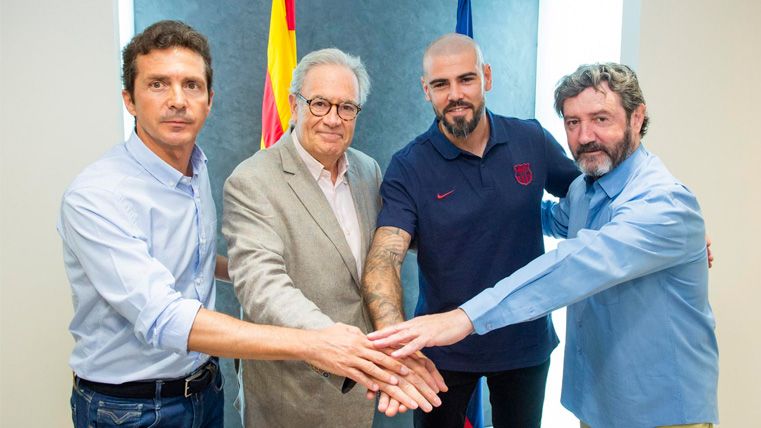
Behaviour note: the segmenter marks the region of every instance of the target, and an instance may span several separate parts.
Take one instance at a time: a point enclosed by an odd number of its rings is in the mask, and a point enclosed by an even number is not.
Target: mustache
[[[182,114],[173,114],[171,115],[161,116],[160,119],[161,122],[175,122],[192,123],[192,119],[186,115]]]
[[[608,153],[607,149],[599,143],[595,142],[591,142],[587,144],[580,146],[576,151],[576,155],[578,156],[585,153],[597,151],[601,151],[605,153]]]
[[[448,105],[444,108],[443,113],[447,113],[453,109],[460,107],[467,107],[472,109],[475,110],[474,105],[465,101],[461,100],[457,100],[459,101],[453,101],[447,104]]]

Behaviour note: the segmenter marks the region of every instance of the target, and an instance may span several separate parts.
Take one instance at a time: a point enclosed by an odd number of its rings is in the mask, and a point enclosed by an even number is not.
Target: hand
[[[305,361],[323,370],[342,376],[350,378],[372,391],[378,391],[381,385],[397,385],[399,381],[398,375],[406,375],[411,371],[400,362],[375,349],[372,344],[358,328],[336,322],[333,326],[324,329],[309,332]],[[408,397],[401,397],[408,406],[415,406],[415,401]]]
[[[412,355],[401,360],[413,372],[403,377],[404,381],[408,381],[432,406],[437,407],[442,403],[436,394],[441,391],[447,391],[448,388],[433,362],[420,352],[417,352]],[[407,407],[381,390],[378,405],[378,411],[389,417],[393,417],[398,413],[406,413]],[[429,412],[432,408],[420,403],[423,411]],[[368,391],[368,399],[374,399],[376,394],[372,391]],[[383,351],[390,354],[394,350],[390,348]],[[407,386],[403,381],[399,386],[403,389]],[[415,396],[415,392],[409,392],[408,395]]]
[[[393,352],[391,356],[398,358],[406,357],[425,347],[450,345],[463,339],[473,331],[473,327],[471,321],[462,309],[458,309],[440,314],[422,316],[370,333],[368,337],[376,348],[380,349],[405,345]]]
[[[706,233],[705,237],[706,243],[707,257],[709,270],[712,266],[714,261],[714,257],[711,250],[711,246],[712,242],[709,236]]]

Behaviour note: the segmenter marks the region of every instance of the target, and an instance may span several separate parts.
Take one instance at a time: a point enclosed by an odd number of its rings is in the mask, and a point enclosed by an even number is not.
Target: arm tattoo
[[[362,281],[362,294],[375,327],[378,328],[404,321],[402,302],[401,273],[401,266],[411,241],[411,236],[404,230],[392,227],[380,227],[376,231],[371,247],[366,260]]]

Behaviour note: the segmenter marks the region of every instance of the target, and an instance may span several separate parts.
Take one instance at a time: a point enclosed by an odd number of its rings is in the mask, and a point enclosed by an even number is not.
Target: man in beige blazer
[[[369,90],[369,78],[360,60],[337,49],[325,49],[305,55],[294,72],[289,98],[292,117],[292,128],[271,148],[260,151],[240,164],[228,179],[224,188],[223,233],[228,241],[231,276],[246,319],[254,322],[306,329],[324,328],[338,322],[356,326],[364,332],[371,330],[371,323],[359,290],[362,266],[370,244],[380,206],[379,189],[382,177],[378,164],[365,154],[350,148],[357,116]],[[244,419],[247,427],[359,427],[372,425],[373,405],[361,388],[353,388],[354,382],[300,362],[284,361],[243,361]],[[404,364],[416,370],[401,378],[398,388],[417,401],[409,404],[427,411],[441,403],[435,393],[444,385],[430,361],[408,360]]]

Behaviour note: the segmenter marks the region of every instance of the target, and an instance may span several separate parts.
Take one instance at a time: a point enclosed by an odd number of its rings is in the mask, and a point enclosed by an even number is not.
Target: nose
[[[448,100],[451,101],[457,101],[462,99],[463,97],[463,93],[459,84],[458,83],[454,83],[450,85],[448,96]]]
[[[178,109],[182,109],[186,107],[186,99],[185,94],[182,87],[178,85],[172,85],[171,90],[169,96],[169,104],[170,108]]]
[[[332,127],[336,127],[341,124],[342,120],[338,114],[338,106],[332,104],[327,114],[323,118],[323,122],[328,126]]]
[[[579,128],[579,143],[584,145],[595,141],[595,136],[593,126],[589,123],[585,121],[581,121]]]

